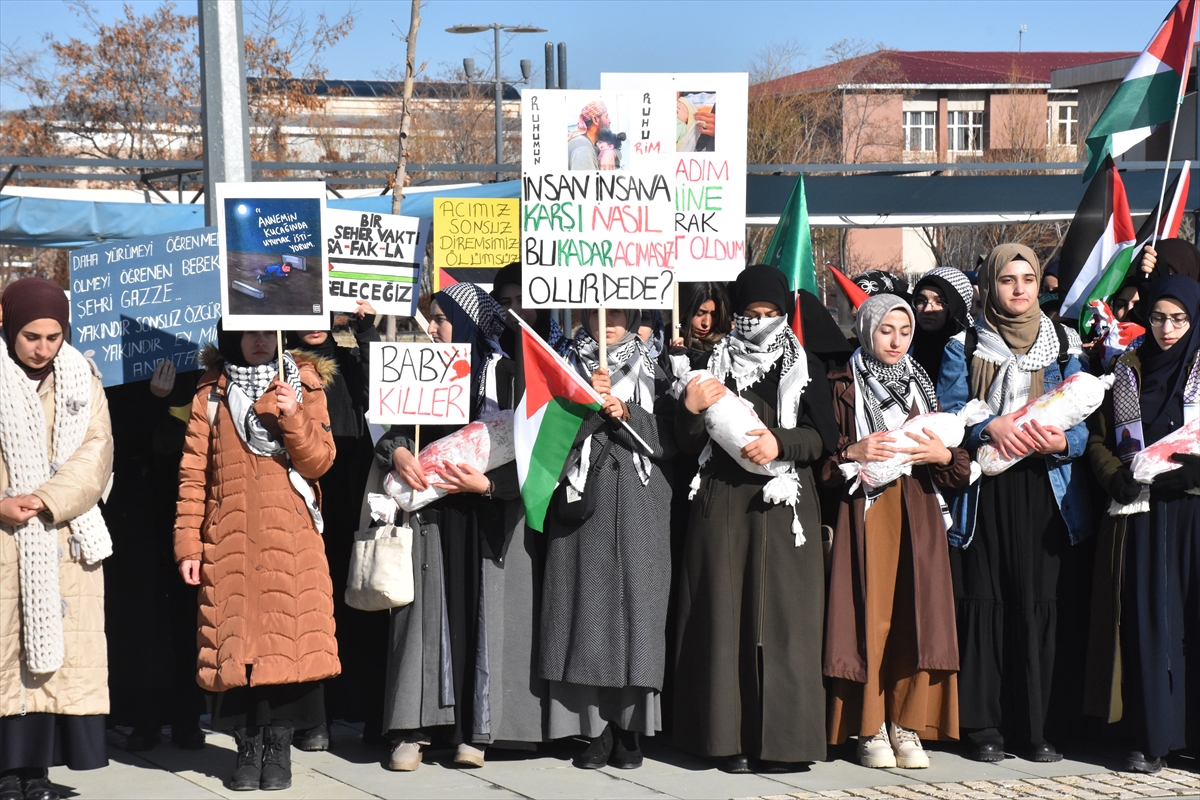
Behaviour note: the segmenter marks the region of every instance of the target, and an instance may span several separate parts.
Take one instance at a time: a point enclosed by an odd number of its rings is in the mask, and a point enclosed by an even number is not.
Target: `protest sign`
[[[93,358],[100,370],[104,387],[150,379],[159,363],[169,358],[180,372],[200,369],[197,356],[202,345],[216,341],[216,329],[221,313],[217,229],[212,227],[103,243],[71,251],[70,262],[72,343],[81,351]]]
[[[521,252],[523,267],[523,304],[527,307],[613,307],[670,308],[680,239],[674,231],[676,181],[670,173],[674,162],[661,151],[670,138],[673,100],[661,93],[529,89],[522,93],[522,125]]]
[[[519,201],[515,199],[465,198],[435,198],[433,202],[433,219],[434,241],[433,262],[435,270],[451,269],[456,281],[476,282],[477,273],[490,273],[520,259]],[[435,277],[435,290],[442,288],[441,281]]]
[[[459,425],[468,423],[473,399],[471,395],[471,344],[409,343],[371,342],[370,347],[368,421],[380,424],[418,424]]]
[[[325,185],[319,182],[292,182],[284,183],[216,183],[214,189],[221,273],[220,292],[225,315],[223,323],[226,330],[327,330],[329,326],[329,288],[324,266],[327,262],[325,228],[322,221],[325,210]]]
[[[662,157],[670,163],[663,169],[671,176],[675,202],[672,230],[677,238],[676,276],[679,281],[732,281],[745,265],[745,235],[748,81],[747,73],[601,73],[601,89],[606,91],[647,92],[654,98],[653,113],[668,113],[668,139],[657,143],[652,136],[663,128],[652,124],[648,146],[657,144]]]
[[[326,243],[329,262],[328,278],[330,310],[355,312],[359,300],[367,300],[379,314],[412,316],[417,307],[421,266],[429,234],[429,222],[418,218],[387,214],[366,213],[327,208],[324,221],[331,233]]]

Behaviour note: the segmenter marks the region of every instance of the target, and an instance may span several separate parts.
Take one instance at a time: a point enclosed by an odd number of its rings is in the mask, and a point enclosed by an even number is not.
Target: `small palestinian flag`
[[[1127,271],[1136,235],[1129,209],[1125,189],[1111,157],[1106,157],[1100,171],[1091,180],[1078,207],[1063,245],[1059,261],[1059,277],[1062,300],[1060,315],[1062,319],[1081,320],[1091,317],[1085,311],[1088,300],[1108,268],[1119,258]]]
[[[543,531],[546,515],[554,492],[561,478],[567,457],[588,411],[598,411],[602,402],[591,386],[556,353],[525,323],[521,321],[522,362],[525,391],[514,413],[514,442],[519,483],[528,526],[539,532]]]
[[[1196,30],[1198,0],[1179,0],[1161,25],[1150,43],[1138,58],[1087,136],[1086,142],[1089,153],[1089,165],[1083,176],[1085,182],[1100,169],[1106,155],[1119,156],[1150,136],[1157,125],[1172,120],[1185,88]]]

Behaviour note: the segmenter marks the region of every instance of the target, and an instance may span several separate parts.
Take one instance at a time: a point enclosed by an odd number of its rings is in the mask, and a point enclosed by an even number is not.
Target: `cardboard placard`
[[[290,182],[286,183],[216,183],[214,187],[221,273],[221,302],[225,312],[223,323],[226,330],[327,330],[329,326],[329,287],[324,267],[326,263],[325,184],[318,182]]]
[[[515,199],[467,198],[434,198],[433,202],[433,220],[434,240],[433,261],[435,269],[450,267],[481,268],[500,268],[520,259],[519,201]]]
[[[150,379],[159,362],[170,359],[180,373],[201,368],[196,356],[204,344],[216,341],[217,324],[221,314],[217,229],[212,227],[103,243],[73,250],[70,257],[71,315],[72,341],[80,351],[93,358],[100,370],[104,387]]]
[[[667,113],[669,138],[659,143],[658,151],[668,163],[665,170],[672,176],[675,200],[672,230],[678,238],[676,272],[678,281],[732,281],[745,266],[748,85],[747,73],[601,73],[601,88],[606,91],[647,92],[656,100],[652,114]],[[662,125],[651,124],[652,136],[662,130]]]
[[[356,312],[358,300],[367,300],[380,315],[412,316],[417,307],[421,265],[429,235],[429,222],[419,218],[388,214],[366,213],[327,208],[325,218],[330,234],[326,243],[329,269],[328,275],[330,311]]]
[[[372,342],[370,346],[368,421],[380,424],[420,424],[457,425],[469,423],[472,400],[471,394],[471,344],[409,343]]]

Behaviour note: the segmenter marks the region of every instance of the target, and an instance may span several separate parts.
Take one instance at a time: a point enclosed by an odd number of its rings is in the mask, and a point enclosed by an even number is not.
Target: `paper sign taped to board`
[[[471,344],[407,343],[372,342],[370,346],[368,420],[374,424],[419,424],[460,425],[470,422],[471,400]]]
[[[366,300],[380,314],[412,316],[417,307],[420,282],[420,271],[429,235],[429,221],[413,217],[332,209],[326,209],[325,220],[330,233],[326,245],[329,261],[328,281],[331,311],[356,312],[359,300]]]
[[[476,198],[435,198],[433,202],[433,220],[434,242],[433,261],[435,269],[484,267],[499,268],[520,260],[520,239],[519,202],[516,198],[500,199]]]
[[[92,357],[100,370],[104,387],[150,379],[160,362],[171,359],[179,373],[199,369],[198,355],[202,345],[216,341],[217,324],[221,316],[217,229],[210,227],[97,244],[75,250],[70,255],[71,323],[73,344],[82,352]]]
[[[215,183],[214,188],[221,272],[220,288],[225,330],[327,330],[329,326],[329,288],[325,273],[327,260],[324,216],[326,209],[324,183],[307,181],[280,183]]]

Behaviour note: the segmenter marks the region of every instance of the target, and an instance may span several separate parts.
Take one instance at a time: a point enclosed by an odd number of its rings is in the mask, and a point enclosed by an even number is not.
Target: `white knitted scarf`
[[[0,449],[9,480],[8,497],[31,493],[46,483],[83,443],[90,422],[93,368],[87,359],[69,344],[63,343],[54,362],[55,419],[52,434],[52,461],[46,460],[46,420],[35,382],[30,380],[8,354],[7,347],[0,345]],[[52,673],[62,666],[64,655],[63,617],[67,611],[60,593],[59,566],[62,556],[53,527],[48,528],[37,515],[15,528],[18,556],[24,653],[28,670],[37,674]],[[112,542],[98,506],[94,506],[69,522],[71,557],[93,565],[112,554]]]

